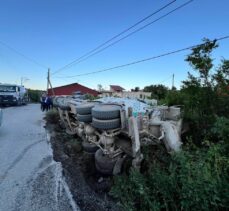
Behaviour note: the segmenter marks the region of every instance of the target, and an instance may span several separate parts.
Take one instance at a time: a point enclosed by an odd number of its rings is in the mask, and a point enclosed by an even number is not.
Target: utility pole
[[[51,89],[52,91],[52,95],[55,96],[55,95],[50,79],[50,68],[48,68],[47,79],[47,93],[48,95],[49,85]]]
[[[174,86],[174,73],[172,76],[172,90]]]
[[[25,77],[21,77],[21,86],[23,86],[23,83],[28,81],[29,79]]]
[[[47,80],[47,95],[48,93],[49,86],[50,78],[50,69],[48,67]]]

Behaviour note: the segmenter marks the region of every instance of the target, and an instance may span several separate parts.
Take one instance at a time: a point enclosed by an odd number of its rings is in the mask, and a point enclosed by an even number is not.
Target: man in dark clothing
[[[47,98],[46,93],[43,93],[40,99],[41,106],[41,110],[44,112],[45,111],[47,106],[46,105],[46,96]]]

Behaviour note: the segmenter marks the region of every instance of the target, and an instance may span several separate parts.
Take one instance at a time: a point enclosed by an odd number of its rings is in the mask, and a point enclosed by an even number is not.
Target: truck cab
[[[28,102],[28,98],[27,91],[24,86],[17,85],[13,84],[0,84],[0,105],[20,105],[25,104]]]

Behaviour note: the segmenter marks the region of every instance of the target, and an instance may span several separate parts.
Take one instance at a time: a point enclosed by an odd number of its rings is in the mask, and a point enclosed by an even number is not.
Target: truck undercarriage
[[[144,156],[141,152],[141,147],[144,145],[164,144],[168,152],[179,151],[181,147],[181,133],[182,121],[180,108],[175,106],[170,107],[166,106],[155,106],[153,107],[141,102],[134,100],[118,98],[103,98],[96,101],[89,102],[85,100],[78,99],[74,99],[70,97],[60,96],[53,98],[53,104],[58,110],[62,125],[65,127],[68,134],[75,135],[81,138],[84,151],[95,155],[95,164],[96,168],[100,173],[108,175],[115,175],[121,173],[122,165],[127,156],[132,158],[132,168],[139,169]]]

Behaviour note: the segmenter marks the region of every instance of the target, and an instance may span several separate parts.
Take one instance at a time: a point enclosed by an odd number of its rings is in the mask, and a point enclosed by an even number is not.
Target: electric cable
[[[95,48],[91,50],[83,55],[64,66],[56,71],[53,72],[52,75],[57,73],[60,72],[60,71],[72,66],[75,63],[79,61],[80,62],[85,56],[86,58],[84,59],[91,57],[90,54],[98,50],[99,49],[113,40],[119,37],[123,34],[140,24],[154,15],[155,15],[161,11],[168,7],[172,4],[176,2],[176,0],[173,0],[159,9],[155,11],[149,15],[137,22],[121,32],[109,39],[103,43],[99,45]],[[104,50],[108,47],[104,48],[102,49]],[[100,52],[99,50],[98,54]]]
[[[125,39],[138,32],[152,24],[162,19],[171,14],[179,9],[180,9],[193,1],[195,0],[191,0],[187,2],[178,7],[162,16],[151,22],[130,33],[125,36],[121,38],[116,41],[113,42],[107,46],[99,50],[76,62],[73,62],[72,64],[65,68],[63,69],[69,68],[86,60],[99,53],[112,46]]]
[[[167,56],[178,53],[184,51],[192,49],[196,47],[204,45],[206,43],[202,43],[200,44],[194,45],[180,49],[172,51],[166,53],[151,57],[135,61],[129,63],[116,66],[113,67],[91,72],[79,74],[71,76],[59,77],[57,78],[71,78],[83,76],[104,72],[113,70],[126,67],[129,66],[141,63],[152,60]],[[229,38],[229,35],[217,39],[211,40],[209,41],[211,42],[224,40]]]
[[[47,69],[49,68],[44,65],[29,57],[19,51],[12,47],[2,41],[0,41],[0,45],[1,44],[9,49],[15,53],[19,55],[25,59],[41,67],[45,69]]]

